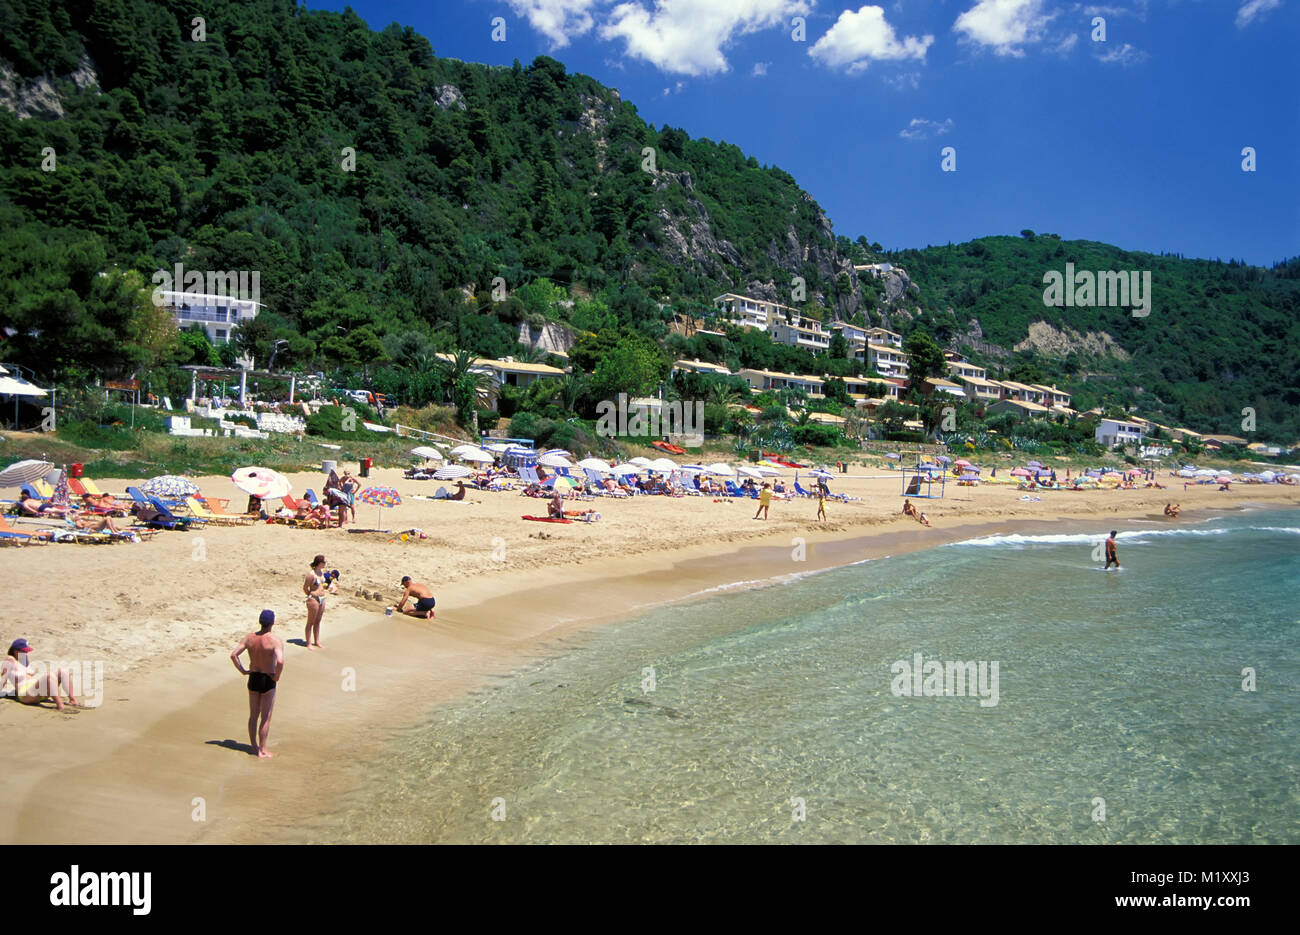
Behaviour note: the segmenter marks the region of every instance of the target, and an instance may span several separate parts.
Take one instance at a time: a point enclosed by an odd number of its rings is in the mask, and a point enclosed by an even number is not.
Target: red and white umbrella
[[[271,469],[253,466],[238,469],[231,476],[231,480],[239,490],[263,500],[274,499],[288,495],[292,489],[292,483],[283,475]]]

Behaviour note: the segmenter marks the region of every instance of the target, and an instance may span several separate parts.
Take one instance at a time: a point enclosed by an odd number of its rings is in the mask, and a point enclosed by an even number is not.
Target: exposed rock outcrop
[[[99,88],[98,80],[91,61],[84,56],[74,71],[66,75],[54,77],[47,75],[26,79],[19,76],[10,63],[0,60],[0,106],[10,110],[20,119],[39,117],[49,119],[60,118],[64,115],[63,94],[72,88]]]
[[[532,349],[539,349],[548,353],[567,353],[575,342],[574,332],[564,325],[554,322],[547,322],[540,328],[532,328],[525,322],[520,322],[517,340]]]
[[[450,84],[442,84],[433,89],[438,93],[435,102],[443,111],[455,107],[462,111],[466,110],[466,105],[462,94],[458,88]]]
[[[1013,346],[1016,351],[1031,349],[1050,357],[1064,357],[1072,351],[1098,356],[1107,356],[1120,360],[1127,360],[1131,356],[1106,332],[1089,332],[1082,334],[1067,327],[1060,329],[1044,321],[1030,323],[1027,338]]]

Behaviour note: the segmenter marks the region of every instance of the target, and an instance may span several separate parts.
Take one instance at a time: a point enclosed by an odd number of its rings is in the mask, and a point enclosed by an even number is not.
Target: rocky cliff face
[[[0,106],[10,110],[20,119],[38,117],[48,119],[59,118],[64,115],[63,94],[72,88],[99,88],[98,79],[90,59],[83,57],[76,70],[66,75],[56,77],[47,75],[25,80],[20,77],[8,62],[0,60]]]
[[[532,328],[525,322],[521,322],[519,328],[518,341],[528,347],[551,353],[557,352],[567,354],[575,342],[574,332],[561,324],[549,321],[540,328]]]
[[[1013,346],[1016,351],[1031,349],[1050,357],[1064,357],[1072,351],[1099,356],[1109,356],[1119,360],[1128,360],[1131,355],[1106,332],[1089,332],[1082,334],[1069,328],[1059,329],[1043,320],[1029,324],[1027,338]]]

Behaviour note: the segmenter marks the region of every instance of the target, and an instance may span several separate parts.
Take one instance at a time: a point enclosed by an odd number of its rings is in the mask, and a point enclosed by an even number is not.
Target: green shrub
[[[791,430],[791,435],[797,444],[807,446],[821,446],[826,447],[835,446],[843,436],[837,427],[813,423],[808,424],[795,426]]]
[[[334,440],[358,440],[371,437],[370,433],[362,426],[363,417],[346,406],[328,406],[322,406],[318,412],[307,419],[306,426],[306,434]],[[354,412],[356,429],[352,431],[345,431],[342,426],[345,413],[350,411]]]

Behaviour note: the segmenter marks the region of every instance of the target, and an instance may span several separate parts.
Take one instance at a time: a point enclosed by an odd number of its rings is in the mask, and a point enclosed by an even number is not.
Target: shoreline
[[[573,648],[572,639],[613,619],[624,619],[656,606],[698,599],[713,589],[772,586],[782,575],[811,573],[986,535],[1164,521],[1145,498],[1099,514],[1095,508],[1044,516],[993,516],[974,510],[943,515],[943,525],[927,529],[888,514],[822,528],[785,522],[773,530],[633,554],[581,556],[579,562],[469,575],[439,588],[439,615],[431,624],[378,611],[368,602],[331,610],[324,623],[325,650],[311,653],[286,645],[286,691],[277,701],[270,746],[280,757],[267,763],[246,754],[246,693],[222,654],[207,652],[165,663],[150,657],[109,684],[103,707],[34,724],[20,716],[37,714],[6,705],[0,730],[17,732],[21,725],[58,728],[59,743],[43,744],[41,761],[19,764],[10,772],[10,790],[20,800],[4,820],[4,838],[16,842],[265,842],[331,808],[353,783],[342,764],[357,757],[373,758],[393,735],[428,719],[440,706],[461,700],[543,656]],[[1296,508],[1290,496],[1187,506],[1182,522],[1199,522],[1216,513],[1257,507]],[[296,617],[275,632],[292,640],[301,621]],[[791,558],[796,535],[805,539],[805,561]],[[413,657],[428,661],[416,672],[408,663]]]

